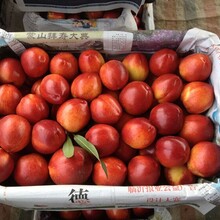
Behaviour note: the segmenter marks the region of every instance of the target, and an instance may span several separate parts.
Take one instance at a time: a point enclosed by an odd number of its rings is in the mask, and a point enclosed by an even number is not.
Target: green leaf
[[[81,135],[74,135],[74,139],[79,146],[80,146],[91,154],[95,156],[98,160],[100,160],[98,152],[94,145],[91,143],[85,138]]]
[[[96,147],[85,138],[81,135],[74,135],[74,139],[79,146],[80,146],[85,150],[91,154],[96,157],[96,159],[100,162],[103,169],[107,177],[108,177],[107,168],[105,164],[100,158],[97,150]]]
[[[101,160],[99,160],[100,164],[101,164],[102,168],[104,171],[108,179],[108,174],[106,164]]]
[[[68,135],[67,138],[64,144],[63,143],[63,147],[62,149],[65,156],[65,157],[70,158],[74,155],[74,146],[70,137]]]

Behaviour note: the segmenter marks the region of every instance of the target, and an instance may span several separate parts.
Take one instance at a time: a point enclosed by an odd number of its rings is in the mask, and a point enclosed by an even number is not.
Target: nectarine
[[[79,68],[82,73],[85,72],[99,73],[99,71],[101,67],[105,62],[105,60],[102,54],[97,50],[92,49],[88,49],[83,51],[82,51],[79,56],[78,60]]]
[[[142,185],[155,185],[158,181],[161,174],[161,166],[153,157],[145,155],[138,155],[134,157],[133,157],[128,164],[128,180],[130,183],[130,184],[135,186]]]
[[[71,132],[77,132],[84,128],[88,123],[90,119],[90,111],[88,103],[86,100],[77,98],[73,98],[69,99],[60,105],[56,113],[56,119],[57,121],[66,131]]]
[[[58,149],[52,156],[49,161],[48,167],[49,169],[49,173],[50,177],[55,184],[82,184],[86,182],[90,176],[92,172],[93,168],[93,162],[89,153],[82,148],[78,146],[74,146],[74,154],[73,156],[69,158],[65,157],[65,156],[62,149]]]
[[[188,168],[193,174],[204,178],[213,176],[220,172],[220,159],[219,161],[220,155],[220,147],[216,144],[213,142],[207,141],[203,141],[196,144],[192,147],[190,156],[189,160],[187,164]]]
[[[166,181],[167,179],[168,184],[173,185],[174,185],[192,184],[196,182],[196,176],[188,169],[186,165],[181,165],[183,166],[178,166],[169,168],[165,168],[164,170]]]
[[[128,114],[135,115],[135,116],[143,114],[152,106],[153,102],[154,99],[152,90],[150,86],[145,82],[139,81],[133,81],[129,83],[125,85],[125,86],[121,91],[119,95],[119,101],[123,108]]]
[[[102,82],[105,87],[113,91],[122,89],[127,83],[129,78],[129,74],[127,69],[125,67],[121,61],[113,59],[111,59],[102,65],[99,72],[99,75]]]
[[[126,179],[127,173],[127,167],[124,162],[116,157],[112,156],[110,156],[102,158],[102,162],[105,164],[107,171],[107,176],[102,167],[100,161],[97,161],[94,165],[92,176],[92,181],[93,179],[94,184],[98,185],[102,185],[117,186],[123,185]]]
[[[189,159],[190,155],[190,147],[188,143],[184,138],[177,136],[163,136],[158,139],[155,144],[155,154],[160,163],[161,164],[165,167],[171,168],[172,167],[181,166],[187,163]]]
[[[127,121],[122,128],[121,133],[121,137],[123,141],[131,147],[135,149],[142,149],[147,147],[151,145],[154,141],[156,137],[157,133],[157,131],[155,127],[147,118],[143,117],[136,117]]]
[[[31,154],[26,154],[20,157],[17,162],[15,166],[13,175],[15,180],[18,185],[22,186],[26,186],[41,185],[45,184],[49,176],[48,171],[48,164],[46,160],[41,154],[35,153],[29,153]]]
[[[51,75],[52,74],[59,74],[69,81],[72,81],[74,78],[78,73],[78,61],[77,59],[72,53],[68,52],[58,52],[60,53],[56,53],[51,59],[50,62],[50,66],[49,66]]]
[[[50,59],[48,53],[43,49],[39,47],[31,47],[29,48],[28,48],[21,54],[20,61],[25,73],[29,76],[35,78],[40,77],[46,74],[49,69],[49,65]]]
[[[128,71],[129,75],[129,80],[132,81],[144,81],[147,79],[149,72],[148,61],[146,55],[142,53],[130,53],[123,58],[122,62]]]
[[[178,69],[179,63],[179,58],[177,53],[175,50],[167,48],[164,48],[157,51],[150,57],[149,64],[150,72],[156,76],[158,76],[169,73],[176,73]]]
[[[199,53],[194,53],[187,56],[182,59],[179,65],[179,73],[182,78],[188,82],[197,81],[203,81],[207,80],[211,73],[212,69],[212,62],[211,60],[207,54]]]
[[[29,143],[31,138],[31,129],[32,129],[31,125],[27,119],[22,116],[15,114],[10,114],[5,116],[0,119],[0,146],[6,151],[11,153],[20,151],[26,147]]]
[[[196,114],[204,113],[206,111],[211,107],[214,101],[214,90],[211,84],[210,84],[206,82],[197,81],[193,81],[186,84],[183,88],[180,98],[184,106],[189,113]]]

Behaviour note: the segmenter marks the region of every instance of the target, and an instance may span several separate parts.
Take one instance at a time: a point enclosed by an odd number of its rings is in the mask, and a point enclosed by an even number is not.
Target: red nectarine
[[[50,62],[50,66],[49,66],[51,75],[52,74],[58,74],[64,77],[66,80],[71,81],[73,80],[78,73],[78,62],[77,58],[71,53],[69,52],[58,52],[60,53],[56,53],[51,59]]]
[[[16,152],[20,151],[26,147],[29,143],[31,138],[31,126],[27,119],[22,116],[15,114],[10,114],[5,116],[0,119],[0,145],[5,151],[10,152]]]
[[[39,47],[31,47],[24,50],[25,51],[21,54],[20,61],[22,66],[26,74],[31,77],[35,78],[40,77],[46,74],[49,69],[49,65],[50,59],[48,53],[43,49]]]
[[[129,75],[129,80],[132,81],[144,81],[147,79],[149,72],[148,61],[146,55],[142,53],[130,53],[123,58],[122,62],[128,71]]]
[[[9,178],[12,173],[13,172],[15,163],[13,157],[9,153],[4,150],[5,149],[0,148],[0,183],[2,183],[4,181]]]
[[[58,149],[52,156],[49,161],[48,167],[49,169],[49,174],[52,180],[55,184],[82,184],[86,182],[90,176],[92,172],[93,168],[93,162],[89,153],[82,148],[75,145],[74,150],[74,154],[73,156],[69,158],[65,157],[65,156],[62,149]]]
[[[79,68],[82,73],[88,72],[99,73],[99,71],[101,67],[105,62],[103,55],[97,50],[92,49],[89,49],[82,51],[79,56],[78,60]]]
[[[128,180],[130,183],[130,184],[135,186],[142,185],[155,185],[158,181],[161,174],[161,167],[160,165],[153,157],[145,155],[138,155],[134,157],[133,157],[128,164]]]
[[[136,117],[127,121],[122,128],[121,133],[121,137],[123,141],[131,147],[137,149],[142,149],[147,147],[151,145],[154,141],[156,137],[157,133],[155,126],[151,124],[149,120],[147,118],[143,117]]]
[[[152,90],[150,86],[145,82],[139,81],[133,81],[129,83],[121,90],[121,91],[119,95],[119,101],[122,106],[127,113],[133,115],[140,115],[145,113],[152,106],[153,102],[154,99]]]
[[[79,131],[87,125],[90,119],[90,110],[88,104],[88,102],[86,100],[77,98],[71,98],[73,99],[69,99],[59,106],[59,107],[56,114],[56,119],[58,122],[66,131],[71,132],[77,132]]]
[[[48,171],[48,165],[46,160],[41,154],[35,153],[29,153],[31,154],[26,154],[20,157],[17,162],[15,166],[14,173],[13,173],[16,183],[21,186],[26,186],[41,185],[45,184],[49,176]]]
[[[219,157],[220,159],[220,147],[216,144],[213,142],[207,141],[203,141],[196,144],[192,147],[190,156],[189,160],[187,164],[188,168],[193,174],[203,178],[210,177],[214,176],[220,172],[220,162]]]
[[[101,164],[100,161],[97,161],[94,165],[92,176],[92,181],[93,179],[94,184],[99,185],[119,186],[123,185],[125,181],[127,174],[127,167],[122,160],[118,159],[117,157],[110,156],[102,158],[102,161],[105,165],[107,170],[107,176],[103,169]]]
[[[187,163],[189,159],[190,153],[190,147],[188,143],[184,138],[177,136],[163,136],[158,139],[155,144],[155,154],[160,163],[161,164],[165,167],[171,168],[172,167],[181,166]]]
[[[210,84],[206,82],[197,81],[193,81],[186,84],[183,88],[180,98],[184,106],[189,113],[196,114],[204,113],[206,111],[211,107],[214,101],[214,90],[211,84]]]
[[[102,82],[105,87],[113,91],[122,89],[127,83],[129,78],[129,74],[127,69],[125,67],[121,61],[113,59],[111,59],[102,65],[99,72],[99,75]]]
[[[169,73],[176,73],[178,69],[179,63],[179,58],[177,53],[175,50],[167,48],[164,48],[157,51],[150,57],[149,64],[150,72],[155,75],[158,76]]]
[[[182,78],[188,82],[197,81],[203,81],[207,80],[211,73],[212,69],[212,64],[211,60],[207,54],[198,53],[194,53],[187,56],[182,59],[179,65],[179,73]]]

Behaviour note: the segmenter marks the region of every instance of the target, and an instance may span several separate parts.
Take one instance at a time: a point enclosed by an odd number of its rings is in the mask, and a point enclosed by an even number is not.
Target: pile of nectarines
[[[2,185],[17,185],[24,186],[46,184],[90,184],[116,186],[121,185],[189,184],[195,183],[198,177],[209,178],[218,174],[220,170],[220,148],[213,141],[215,133],[215,126],[206,113],[212,105],[215,97],[212,85],[208,82],[212,69],[212,62],[206,54],[196,53],[181,55],[172,49],[164,48],[151,55],[142,53],[131,53],[117,59],[109,59],[98,51],[89,49],[77,54],[66,52],[59,52],[51,54],[39,47],[30,47],[23,52],[20,57],[5,57],[0,60],[0,181]]]
[[[88,19],[86,20],[105,19],[116,19],[120,17],[122,13],[123,9],[124,8],[117,8],[115,9],[99,11],[87,11],[76,13],[66,13],[51,11],[44,13],[46,12],[41,12],[40,15],[44,18],[49,20],[56,21],[62,19],[70,19],[79,20],[77,21]],[[131,12],[137,25],[138,29],[144,29],[144,25],[142,21],[142,17],[143,13],[144,5],[142,5],[139,10],[137,14],[132,11]]]

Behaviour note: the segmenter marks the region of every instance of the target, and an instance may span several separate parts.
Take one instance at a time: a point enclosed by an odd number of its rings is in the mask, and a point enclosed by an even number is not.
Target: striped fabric
[[[154,3],[154,20],[156,29],[163,29],[186,30],[195,27],[199,28],[216,33],[220,37],[220,0],[156,0]]]
[[[25,12],[26,11],[33,11],[37,12],[50,11],[55,11],[67,13],[77,13],[85,11],[94,11],[109,10],[117,8],[126,8],[132,10],[137,13],[141,5],[144,4],[145,0],[61,0],[15,0],[20,10]]]

